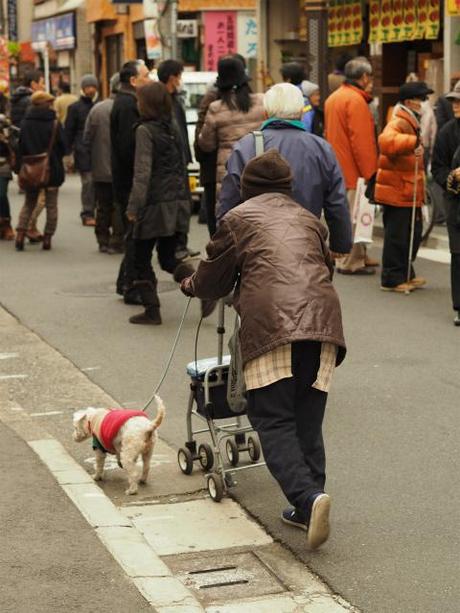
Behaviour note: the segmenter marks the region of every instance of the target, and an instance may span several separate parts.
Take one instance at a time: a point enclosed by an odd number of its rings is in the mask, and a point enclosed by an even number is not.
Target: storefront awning
[[[59,8],[56,12],[58,13],[62,13],[74,10],[76,10],[81,7],[85,7],[85,0],[66,0]]]

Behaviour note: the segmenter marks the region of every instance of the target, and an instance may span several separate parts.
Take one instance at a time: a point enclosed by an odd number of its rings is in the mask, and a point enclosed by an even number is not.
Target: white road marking
[[[30,413],[29,415],[32,417],[51,416],[54,415],[58,415],[63,414],[63,411],[45,411],[47,412],[42,412]]]
[[[21,407],[10,407],[10,410],[13,411],[17,412],[19,411],[23,411],[25,410]]]
[[[451,253],[445,250],[426,248],[420,248],[418,252],[418,257],[439,263],[450,264],[451,260]]]
[[[17,353],[0,353],[0,360],[4,360],[11,359],[18,357],[20,355]]]
[[[95,366],[93,367],[87,367],[80,369],[84,372],[88,372],[98,370],[102,368],[99,366]]]
[[[19,379],[23,379],[28,378],[29,375],[21,374],[14,374],[10,375],[0,375],[0,380]]]

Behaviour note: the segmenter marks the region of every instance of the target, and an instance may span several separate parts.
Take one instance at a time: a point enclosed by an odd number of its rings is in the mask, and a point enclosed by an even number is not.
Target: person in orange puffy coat
[[[411,291],[426,284],[425,278],[416,277],[412,266],[408,282],[408,264],[411,232],[414,232],[412,261],[415,260],[422,236],[422,206],[424,202],[424,181],[425,183],[423,156],[424,151],[420,138],[420,123],[422,103],[432,91],[422,81],[402,84],[399,94],[399,101],[394,110],[393,117],[383,131],[379,138],[380,153],[375,188],[375,201],[383,206],[384,240],[381,286],[382,290],[401,292]],[[417,208],[414,229],[411,228],[414,201]]]

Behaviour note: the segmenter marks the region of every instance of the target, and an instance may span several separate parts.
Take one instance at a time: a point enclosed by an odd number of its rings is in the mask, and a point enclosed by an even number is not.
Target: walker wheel
[[[191,451],[187,448],[179,448],[177,458],[180,470],[186,475],[190,475],[193,470],[193,457]]]
[[[238,447],[236,443],[233,439],[227,439],[226,444],[226,453],[229,463],[233,466],[237,466],[239,461],[239,451]]]
[[[248,451],[249,456],[252,462],[256,462],[260,459],[261,453],[261,449],[259,441],[254,437],[250,436],[248,439],[247,443]]]
[[[208,492],[211,498],[215,502],[220,502],[224,496],[225,490],[225,485],[223,479],[221,475],[213,471],[207,478],[207,486]]]
[[[214,464],[214,455],[212,449],[209,444],[203,443],[198,448],[198,457],[201,467],[204,471],[209,472],[212,468]]]

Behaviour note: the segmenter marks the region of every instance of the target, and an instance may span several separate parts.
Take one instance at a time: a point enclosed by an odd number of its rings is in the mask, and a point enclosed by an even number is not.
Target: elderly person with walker
[[[267,465],[291,505],[282,512],[281,519],[292,526],[305,530],[307,546],[314,550],[328,539],[330,498],[325,492],[326,466],[322,427],[328,393],[335,366],[342,362],[345,352],[339,299],[332,284],[333,263],[326,243],[327,230],[317,217],[295,200],[291,170],[287,162],[274,148],[248,162],[241,178],[243,204],[226,213],[207,248],[208,259],[201,262],[196,273],[182,281],[181,289],[186,295],[212,300],[224,297],[235,288],[234,305],[241,318],[240,340],[243,371],[248,401],[247,414],[252,425],[259,435]]]
[[[382,260],[381,290],[407,294],[416,289],[426,285],[426,279],[416,276],[413,266],[421,241],[422,233],[422,207],[424,203],[424,185],[425,179],[423,159],[424,150],[420,138],[420,123],[422,103],[432,91],[423,81],[403,84],[399,92],[399,101],[394,110],[393,117],[379,137],[380,154],[376,179],[374,201],[383,206],[384,240]]]

